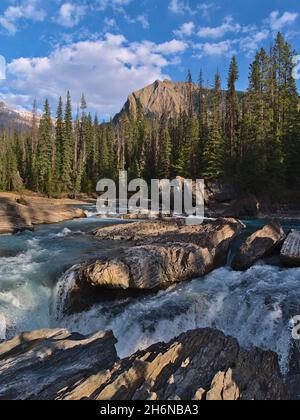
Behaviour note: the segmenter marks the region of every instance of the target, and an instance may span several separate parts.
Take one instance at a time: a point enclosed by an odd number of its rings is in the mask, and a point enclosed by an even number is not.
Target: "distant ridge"
[[[15,129],[19,131],[30,128],[32,123],[32,113],[30,112],[14,110],[6,105],[4,102],[0,102],[0,128],[4,130],[4,128],[13,130]]]

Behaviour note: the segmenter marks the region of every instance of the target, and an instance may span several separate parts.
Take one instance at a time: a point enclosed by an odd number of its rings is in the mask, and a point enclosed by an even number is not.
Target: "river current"
[[[287,370],[291,341],[291,318],[300,314],[300,269],[285,269],[271,262],[260,262],[247,271],[242,273],[232,271],[229,266],[216,270],[205,277],[174,286],[153,296],[112,303],[98,304],[82,314],[70,316],[63,316],[57,307],[57,284],[63,281],[68,285],[68,279],[72,274],[70,267],[97,256],[105,255],[112,250],[116,250],[125,245],[118,242],[100,241],[87,233],[96,227],[119,222],[111,219],[101,220],[89,213],[90,217],[61,224],[36,227],[35,232],[25,232],[12,236],[4,235],[0,236],[0,340],[7,339],[20,332],[43,328],[65,327],[71,331],[87,334],[103,329],[112,329],[118,340],[117,348],[120,356],[124,357],[155,342],[168,341],[183,332],[199,327],[213,327],[237,338],[243,347],[249,348],[253,345],[276,351],[279,355],[282,369]],[[264,221],[246,221],[249,231],[254,230],[262,225]],[[290,222],[285,225],[285,229],[300,228],[300,222]]]

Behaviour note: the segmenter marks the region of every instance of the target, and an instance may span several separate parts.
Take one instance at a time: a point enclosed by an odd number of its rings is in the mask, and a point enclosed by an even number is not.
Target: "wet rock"
[[[273,221],[272,223],[265,226],[261,229],[257,231],[248,238],[241,246],[238,250],[234,258],[232,263],[232,267],[234,270],[241,271],[246,270],[252,266],[256,262],[265,257],[271,256],[275,252],[280,250],[280,246],[281,247],[286,236],[284,231],[282,227],[279,222]]]
[[[97,260],[93,263],[82,265],[77,271],[64,303],[64,310],[69,313],[76,312],[87,308],[98,300],[110,298],[123,297],[137,293],[155,291],[166,288],[176,283],[202,276],[225,264],[232,240],[241,232],[243,225],[240,221],[223,219],[215,222],[208,222],[198,226],[189,226],[175,222],[142,222],[125,225],[119,225],[98,230],[96,235],[104,239],[129,239],[143,242],[144,244],[121,251],[119,255]],[[119,296],[122,291],[124,296]]]
[[[59,398],[96,372],[105,378],[106,370],[111,368],[118,359],[115,347],[116,340],[111,332],[100,332],[89,337],[84,337],[78,334],[71,334],[65,330],[44,330],[21,334],[11,340],[0,344],[0,400],[49,399]]]
[[[248,351],[241,349],[237,341],[216,330],[208,329],[200,329],[185,333],[168,343],[158,343],[123,360],[118,360],[114,346],[116,341],[111,332],[99,333],[87,338],[75,334],[71,335],[65,330],[45,330],[22,335],[0,345],[0,399],[79,400],[83,399],[98,400],[265,400],[281,400],[287,397],[278,363],[278,358],[275,353],[254,348]]]
[[[300,267],[300,231],[294,230],[292,230],[285,241],[281,250],[281,262],[285,265],[289,267]]]

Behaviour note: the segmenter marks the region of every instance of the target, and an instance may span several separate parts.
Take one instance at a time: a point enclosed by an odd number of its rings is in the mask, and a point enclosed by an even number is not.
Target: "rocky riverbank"
[[[67,199],[57,199],[59,200],[50,199],[36,195],[28,195],[22,196],[12,193],[0,193],[0,234],[11,234],[26,230],[33,230],[35,225],[58,223],[69,220],[86,217],[84,211],[80,209],[72,208],[72,206],[83,204],[86,204],[84,202]]]
[[[72,334],[65,330],[45,330],[22,334],[7,342],[0,344],[0,400],[148,400],[281,400],[290,398],[279,369],[278,359],[275,353],[254,348],[249,351],[242,350],[236,340],[226,336],[217,330],[201,329],[186,333],[168,343],[158,343],[123,360],[119,360],[115,347],[116,340],[111,332],[101,332],[88,337]]]

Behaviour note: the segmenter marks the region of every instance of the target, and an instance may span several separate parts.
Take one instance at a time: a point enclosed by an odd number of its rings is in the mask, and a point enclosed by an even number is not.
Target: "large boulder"
[[[175,222],[140,222],[127,225],[119,225],[98,230],[96,234],[99,238],[108,239],[132,239],[142,244],[120,251],[117,256],[113,255],[107,258],[102,258],[92,263],[84,264],[76,269],[71,282],[66,277],[66,284],[61,283],[59,293],[64,299],[58,299],[59,305],[63,307],[65,312],[71,313],[80,311],[103,299],[124,297],[143,292],[154,292],[160,289],[164,289],[176,283],[202,276],[225,264],[231,243],[243,228],[243,224],[236,220],[222,220],[214,222],[208,222],[198,226],[189,226]]]
[[[279,222],[273,220],[273,222],[265,226],[251,235],[240,247],[237,251],[232,263],[232,267],[234,270],[241,271],[249,269],[254,263],[265,257],[272,255],[275,251],[279,251],[286,237],[285,233]]]
[[[281,250],[281,260],[283,264],[289,267],[300,267],[300,231],[294,230],[292,230],[285,241]]]
[[[242,350],[237,341],[216,330],[202,329],[188,332],[166,344],[162,343],[156,344],[123,360],[118,360],[114,345],[116,341],[111,332],[102,332],[89,337],[71,334],[63,330],[53,330],[39,331],[20,335],[11,340],[0,345],[0,400],[15,400],[25,399],[44,400],[164,400],[277,400],[288,399],[279,368],[277,354],[255,348],[249,351]]]

